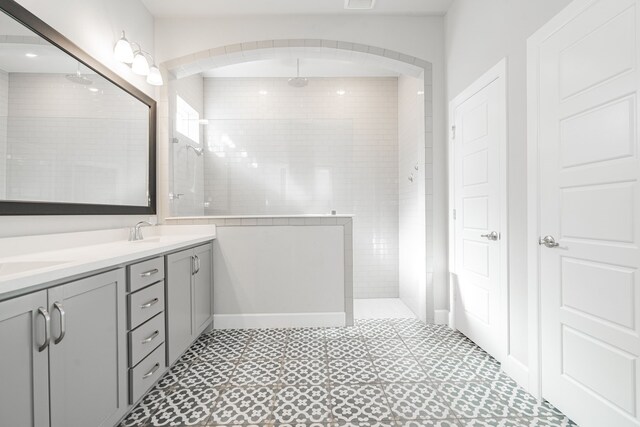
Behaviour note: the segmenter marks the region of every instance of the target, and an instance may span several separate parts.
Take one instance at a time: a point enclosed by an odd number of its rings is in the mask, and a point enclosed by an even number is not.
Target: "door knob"
[[[499,240],[500,236],[498,232],[494,231],[491,232],[487,234],[482,234],[481,237],[483,237],[491,241],[495,241]]]
[[[559,243],[556,242],[554,237],[549,235],[548,235],[543,238],[539,238],[539,245],[543,245],[547,247],[548,248],[554,248],[559,246]]]

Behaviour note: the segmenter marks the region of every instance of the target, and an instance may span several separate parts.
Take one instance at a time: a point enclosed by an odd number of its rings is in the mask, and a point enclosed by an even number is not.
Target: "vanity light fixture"
[[[138,50],[135,52],[133,61],[131,65],[131,68],[134,73],[139,75],[146,76],[149,74],[150,70],[149,64],[145,55],[142,50]]]
[[[117,42],[114,48],[114,55],[117,60],[121,62],[129,65],[134,73],[139,75],[146,76],[146,80],[148,84],[156,86],[163,86],[163,81],[161,73],[150,54],[142,49],[138,43],[127,41],[124,30],[121,37]]]
[[[149,73],[147,77],[147,83],[148,83],[155,86],[162,86],[163,84],[163,80],[159,69],[154,63],[149,69]]]
[[[341,96],[346,94],[346,91],[342,89],[339,90],[338,91],[337,89],[336,94]]]
[[[122,32],[122,36],[117,42],[114,48],[114,52],[115,58],[119,61],[127,64],[131,64],[134,59],[134,53],[130,42],[126,39],[124,30]]]

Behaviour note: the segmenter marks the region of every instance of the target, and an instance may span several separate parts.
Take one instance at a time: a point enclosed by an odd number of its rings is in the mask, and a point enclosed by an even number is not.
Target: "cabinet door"
[[[47,294],[45,290],[10,300],[0,303],[0,426],[11,426],[40,427],[49,425],[48,362],[48,348],[44,347],[40,351],[40,346],[45,343],[45,318],[47,303]]]
[[[166,295],[167,347],[168,365],[172,364],[187,348],[191,344],[194,333],[192,318],[192,277],[194,269],[193,249],[168,255],[166,263]]]
[[[193,315],[195,324],[194,325],[195,334],[194,339],[210,324],[212,316],[213,275],[212,262],[212,244],[207,244],[194,249],[197,262],[196,265],[196,272],[193,277],[194,307],[194,311]]]
[[[49,355],[50,361],[51,427],[81,427],[113,426],[126,411],[126,377],[127,371],[125,275],[123,268],[53,288],[48,291],[52,334]]]

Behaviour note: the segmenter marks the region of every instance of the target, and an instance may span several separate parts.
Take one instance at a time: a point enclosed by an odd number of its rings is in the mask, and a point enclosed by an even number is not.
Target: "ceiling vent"
[[[355,10],[369,10],[374,8],[376,0],[345,0],[345,4],[344,8],[346,9]]]

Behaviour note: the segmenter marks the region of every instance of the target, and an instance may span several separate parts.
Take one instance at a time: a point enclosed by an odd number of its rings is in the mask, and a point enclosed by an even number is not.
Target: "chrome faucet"
[[[152,226],[154,225],[149,222],[145,221],[139,221],[135,226],[130,229],[130,232],[129,241],[139,241],[144,239],[141,228],[147,226]]]

